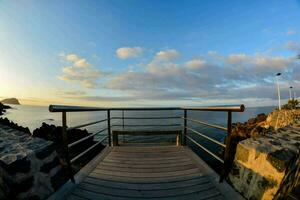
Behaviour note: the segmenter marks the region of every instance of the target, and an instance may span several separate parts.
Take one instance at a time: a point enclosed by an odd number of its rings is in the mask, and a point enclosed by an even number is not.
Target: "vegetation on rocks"
[[[288,109],[288,110],[292,109],[296,109],[299,104],[299,101],[296,99],[290,99],[287,104],[286,103],[283,107],[283,109]]]

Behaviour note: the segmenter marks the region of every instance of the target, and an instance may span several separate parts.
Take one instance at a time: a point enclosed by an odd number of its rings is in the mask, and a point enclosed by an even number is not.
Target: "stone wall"
[[[44,139],[32,137],[26,133],[16,130],[4,125],[0,125],[0,199],[44,199],[60,187],[65,181],[65,176],[53,144],[53,142],[44,140]]]
[[[266,200],[277,199],[285,199],[286,194],[288,194],[292,188],[296,185],[300,178],[300,125],[295,124],[292,126],[282,128],[267,134],[257,136],[241,141],[237,146],[234,162],[228,178],[234,188],[242,194],[246,198],[251,200],[262,199]]]
[[[263,126],[263,127],[267,128],[272,127],[276,130],[280,128],[282,128],[292,124],[296,121],[300,120],[300,109],[293,110],[289,110],[283,109],[281,110],[275,110],[270,113],[267,118]]]

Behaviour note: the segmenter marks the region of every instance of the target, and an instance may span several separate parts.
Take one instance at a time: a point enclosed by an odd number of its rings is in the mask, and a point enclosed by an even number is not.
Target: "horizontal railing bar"
[[[76,106],[72,106],[56,105],[50,105],[49,107],[49,111],[52,112],[72,112],[89,111],[107,111],[108,109],[109,108],[94,107],[90,107]]]
[[[183,107],[180,109],[186,110],[203,111],[224,111],[239,112],[243,112],[245,110],[245,106],[243,104],[239,106],[224,106],[208,107]]]
[[[113,110],[122,111],[122,110],[127,111],[137,111],[152,110],[179,110],[182,108],[178,107],[125,107],[121,108],[123,107],[117,108],[118,107],[114,108],[109,108],[109,110]]]
[[[225,131],[227,131],[227,128],[217,125],[207,123],[202,121],[189,118],[186,118],[182,117],[182,119],[185,119],[189,121],[204,125],[215,128]]]
[[[105,140],[108,136],[106,136],[99,141],[87,149],[86,150],[75,157],[71,159],[71,163],[78,159],[79,158],[83,155],[85,154],[92,149],[98,145]]]
[[[181,124],[170,124],[164,125],[150,124],[144,124],[140,125],[142,124],[135,125],[131,125],[127,124],[128,125],[124,124],[126,125],[119,124],[117,125],[111,125],[111,127],[116,126],[181,126]]]
[[[123,110],[131,111],[129,110],[135,111],[156,110],[186,110],[205,111],[225,111],[238,112],[242,112],[246,109],[244,105],[236,106],[225,106],[205,107],[116,107],[112,108],[98,107],[92,107],[74,106],[54,105],[50,105],[49,107],[49,111],[52,112],[75,112],[94,111],[98,111],[117,110],[121,111]]]
[[[105,128],[97,132],[92,134],[80,139],[81,140],[78,140],[68,145],[69,148],[77,144],[90,138],[108,129],[109,128]]]
[[[101,120],[89,123],[80,125],[73,127],[68,128],[67,131],[80,128],[92,125],[103,122],[107,121],[107,119],[103,119],[105,120]]]
[[[207,136],[189,127],[186,127],[187,129],[191,131],[204,138],[211,141],[211,142],[215,142],[214,143],[219,145],[225,148],[226,148],[226,145],[222,143]]]
[[[186,136],[187,138],[199,147],[212,156],[217,160],[224,164],[224,161],[216,155],[210,151],[209,150],[198,143],[193,139],[189,136],[187,134]]]
[[[177,117],[123,117],[125,118],[119,117],[113,117],[110,119],[178,119],[182,118],[179,116]]]

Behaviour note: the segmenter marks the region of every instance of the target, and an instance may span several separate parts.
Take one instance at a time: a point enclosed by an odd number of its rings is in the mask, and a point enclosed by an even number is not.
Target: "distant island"
[[[6,98],[8,99],[4,99],[0,102],[4,104],[9,104],[20,105],[20,103],[18,99],[14,98]]]

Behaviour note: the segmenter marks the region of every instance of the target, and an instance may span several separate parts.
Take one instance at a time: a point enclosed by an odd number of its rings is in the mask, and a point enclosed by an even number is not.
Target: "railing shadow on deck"
[[[75,182],[74,178],[74,174],[72,170],[72,163],[74,162],[104,141],[108,139],[108,145],[112,147],[113,143],[112,132],[111,128],[115,126],[128,127],[178,127],[182,130],[182,134],[180,138],[180,142],[182,145],[186,145],[188,140],[217,160],[221,163],[223,169],[220,178],[220,182],[228,175],[230,164],[229,158],[230,148],[230,140],[226,139],[226,145],[188,126],[188,122],[195,123],[195,124],[217,129],[227,133],[227,138],[230,138],[232,127],[232,112],[242,112],[246,109],[244,105],[236,106],[208,107],[143,107],[111,108],[89,107],[54,105],[49,105],[49,112],[55,112],[62,113],[62,132],[65,158],[67,163],[70,181]],[[92,122],[72,127],[67,126],[67,112],[106,112],[106,118]],[[224,127],[198,120],[188,117],[188,111],[217,112],[227,112],[227,127]],[[93,125],[106,122],[106,127],[79,140],[69,144],[67,136],[67,131]],[[124,117],[124,111],[183,111],[182,116],[173,116],[151,117]],[[69,156],[69,149],[78,144],[96,135],[103,136],[103,138],[81,153],[71,159]],[[189,132],[197,135],[208,141],[213,143],[223,148],[224,148],[224,157],[222,158],[215,154],[192,138]],[[182,124],[125,124],[125,120],[131,120],[151,119],[155,120],[164,119],[182,119]],[[111,113],[115,111],[122,111],[122,117],[111,117]],[[122,124],[112,125],[110,121],[114,119],[122,120]],[[107,131],[106,135],[102,134]]]

